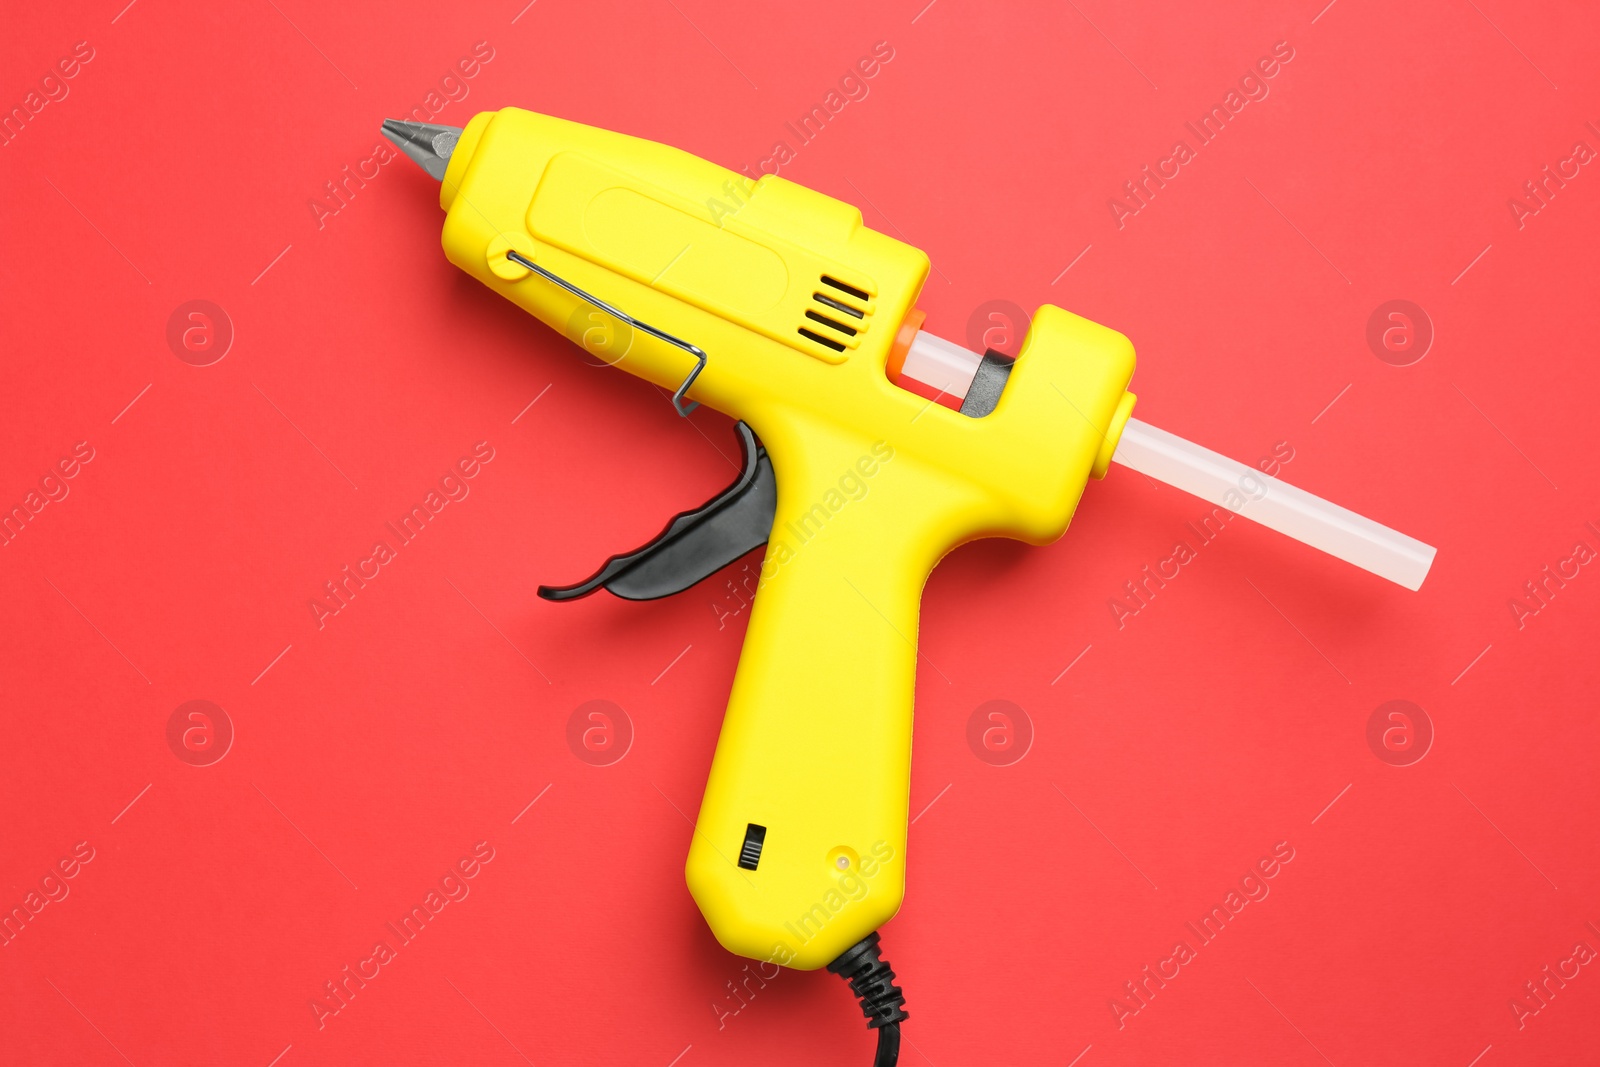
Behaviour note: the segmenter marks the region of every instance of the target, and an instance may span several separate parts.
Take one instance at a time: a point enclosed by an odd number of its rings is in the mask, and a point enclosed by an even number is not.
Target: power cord
[[[873,1067],[896,1067],[901,1043],[900,1022],[908,1018],[903,991],[894,984],[896,976],[891,966],[881,958],[878,933],[873,932],[827,966],[828,970],[845,978],[859,1002],[870,1028],[878,1030],[879,1038]]]

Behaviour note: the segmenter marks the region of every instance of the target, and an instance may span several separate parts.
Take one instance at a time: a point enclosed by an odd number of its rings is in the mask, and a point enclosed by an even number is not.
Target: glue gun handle
[[[778,469],[779,507],[689,857],[689,885],[721,943],[740,954],[769,960],[780,943],[795,955],[777,960],[796,967],[821,967],[892,917],[903,898],[918,612],[926,576],[947,546],[933,543],[953,500],[948,488],[885,445],[811,446],[804,451],[805,470],[786,470],[780,460],[791,457],[767,439]],[[738,865],[754,851],[754,868]]]

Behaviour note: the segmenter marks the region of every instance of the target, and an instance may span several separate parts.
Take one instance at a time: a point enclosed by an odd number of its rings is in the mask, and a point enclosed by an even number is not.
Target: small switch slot
[[[748,870],[757,870],[767,830],[765,826],[752,823],[747,825],[747,829],[740,852],[738,863],[739,867]]]

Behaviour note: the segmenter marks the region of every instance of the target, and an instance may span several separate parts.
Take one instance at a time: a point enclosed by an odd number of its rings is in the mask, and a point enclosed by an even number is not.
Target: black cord
[[[896,976],[891,966],[880,957],[878,933],[873,932],[827,966],[828,970],[845,978],[859,1002],[870,1028],[878,1030],[879,1040],[873,1067],[896,1067],[901,1043],[900,1022],[907,1018],[903,991],[894,984]]]
[[[874,1061],[874,1067],[896,1067],[899,1056],[901,1037],[898,1024],[890,1024],[879,1029],[879,1041]]]

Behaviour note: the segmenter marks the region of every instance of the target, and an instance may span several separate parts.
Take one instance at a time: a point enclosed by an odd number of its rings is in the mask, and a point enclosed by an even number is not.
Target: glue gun
[[[960,543],[1000,535],[1042,546],[1061,537],[1090,478],[1102,478],[1115,460],[1415,590],[1430,568],[1435,549],[1239,463],[1131,418],[1134,349],[1124,335],[1053,306],[1040,307],[1016,355],[976,353],[925,332],[915,305],[930,267],[924,252],[864,226],[859,209],[771,174],[756,181],[668,146],[514,108],[477,114],[464,129],[388,119],[383,133],[440,183],[444,253],[452,263],[613,365],[661,386],[682,415],[702,402],[736,419],[744,466],[734,484],[704,505],[677,515],[649,545],[611,557],[587,581],[538,591],[554,602],[604,590],[631,600],[658,598],[683,590],[765,543],[757,593],[685,867],[688,886],[717,940],[733,953],[805,970],[825,966],[848,979],[880,1041],[879,1063],[893,1063],[905,1009],[875,932],[899,910],[905,885],[913,698],[920,594],[934,565]]]

